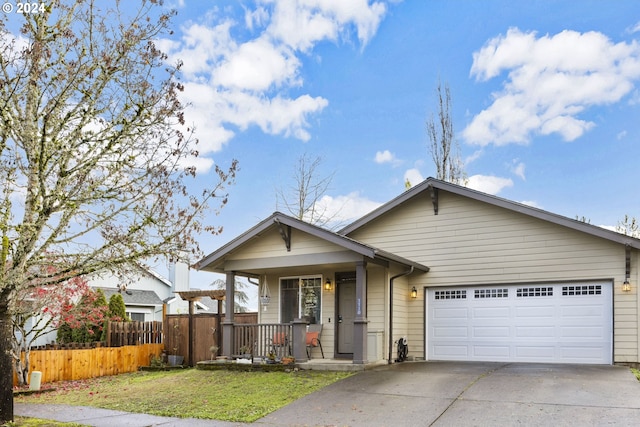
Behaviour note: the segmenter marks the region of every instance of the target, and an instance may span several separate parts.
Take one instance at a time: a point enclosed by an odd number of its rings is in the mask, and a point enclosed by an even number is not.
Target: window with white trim
[[[321,317],[322,283],[322,276],[300,276],[302,277],[286,278],[280,279],[280,323],[288,323],[297,318],[301,318],[310,324],[320,323]]]
[[[145,320],[145,315],[144,313],[132,312],[127,312],[126,314],[132,322],[133,321],[139,321],[144,322]]]

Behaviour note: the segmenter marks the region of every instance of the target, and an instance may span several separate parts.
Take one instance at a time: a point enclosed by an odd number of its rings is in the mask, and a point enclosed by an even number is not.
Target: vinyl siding
[[[423,328],[424,322],[424,286],[442,286],[613,279],[614,283],[614,362],[638,362],[638,330],[639,326],[637,290],[638,280],[638,253],[634,251],[632,265],[632,293],[621,293],[620,286],[624,280],[625,258],[625,246],[509,210],[444,191],[439,191],[439,214],[435,216],[429,196],[415,197],[350,234],[352,238],[429,266],[430,273],[411,276],[410,284],[419,290],[418,301],[407,301],[405,313],[400,308],[394,322],[406,322],[410,327],[410,355],[424,356]]]
[[[368,271],[367,276],[367,311],[366,316],[369,321],[368,326],[368,330],[383,330],[385,327],[385,322],[387,318],[387,312],[388,310],[386,302],[388,298],[386,294],[386,286],[383,285],[386,283],[386,274],[384,269],[380,268],[376,268]]]
[[[236,251],[227,258],[231,260],[253,259],[295,255],[304,255],[340,251],[344,251],[344,249],[334,244],[294,229],[291,238],[291,252],[287,251],[285,244],[278,230],[270,230],[263,236],[242,246],[242,249]]]

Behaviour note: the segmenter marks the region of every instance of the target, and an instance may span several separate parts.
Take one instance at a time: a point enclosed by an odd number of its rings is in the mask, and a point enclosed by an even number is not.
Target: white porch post
[[[223,336],[221,354],[228,357],[231,357],[233,350],[234,326],[234,316],[235,272],[226,272],[225,315],[222,326],[223,330]]]
[[[367,292],[366,261],[356,262],[356,308],[354,322],[354,333],[353,364],[367,364],[367,348],[368,322],[366,315],[367,300],[366,298]]]

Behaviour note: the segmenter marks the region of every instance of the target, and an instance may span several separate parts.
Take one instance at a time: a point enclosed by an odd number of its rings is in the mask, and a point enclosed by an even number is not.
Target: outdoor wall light
[[[631,290],[631,285],[628,279],[629,278],[626,278],[622,285],[622,291],[625,292],[630,292]]]
[[[416,299],[417,297],[418,292],[415,286],[413,286],[410,293],[411,299]]]
[[[324,286],[325,291],[331,291],[332,287],[331,279],[327,278]]]

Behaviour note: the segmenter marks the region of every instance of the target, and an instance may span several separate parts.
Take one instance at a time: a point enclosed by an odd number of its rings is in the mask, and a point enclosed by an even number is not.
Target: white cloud
[[[254,28],[263,27],[268,23],[269,19],[269,12],[263,7],[257,7],[254,11],[244,6],[243,6],[245,13],[245,26],[250,30],[254,30]]]
[[[405,172],[404,177],[405,182],[408,180],[412,187],[413,186],[417,185],[425,179],[422,175],[418,169],[414,168],[410,169]]]
[[[252,91],[268,91],[273,85],[277,88],[284,86],[295,87],[301,85],[301,80],[297,77],[300,61],[287,49],[274,45],[262,37],[242,44],[237,50],[229,55],[218,67],[213,77],[213,83],[217,86]]]
[[[186,118],[188,125],[195,128],[195,136],[200,142],[197,149],[205,156],[218,151],[238,133],[256,125],[267,134],[291,137],[304,141],[310,140],[310,119],[328,106],[328,99],[304,93],[300,55],[307,54],[319,42],[328,40],[336,42],[341,37],[347,41],[353,29],[363,47],[373,37],[386,12],[385,3],[360,0],[346,2],[339,0],[257,0],[254,8],[244,7],[244,18],[241,23],[227,17],[221,17],[217,9],[212,13],[204,13],[203,22],[190,22],[184,26],[178,39],[157,41],[158,47],[169,55],[169,62],[174,64],[182,60],[181,76],[185,88],[181,99],[187,107]],[[247,29],[250,36],[245,32],[231,32],[234,28],[242,25]],[[293,88],[299,94],[293,97],[289,94]],[[244,39],[237,37],[235,33],[244,34]]]
[[[481,175],[474,175],[468,178],[467,187],[489,194],[496,195],[501,192],[505,188],[512,187],[514,182],[510,179],[493,176]]]
[[[627,33],[633,34],[634,33],[640,32],[640,22],[639,22],[634,25],[634,26],[627,29]]]
[[[511,172],[523,180],[526,180],[525,173],[526,165],[522,162],[518,161],[518,159],[514,159],[510,167]]]
[[[628,132],[625,130],[624,130],[620,132],[616,135],[617,140],[621,140],[625,138],[627,136]]]
[[[271,23],[267,31],[271,37],[282,42],[293,49],[305,52],[309,50],[318,42],[324,40],[336,41],[341,33],[347,32],[351,24],[355,27],[359,41],[364,47],[374,35],[386,11],[385,3],[375,2],[370,5],[368,0],[354,0],[350,1],[338,0],[312,0],[308,1],[292,0],[262,0],[266,4],[273,4]]]
[[[198,173],[206,173],[211,169],[214,164],[213,159],[205,157],[199,157],[189,156],[180,162],[183,167],[195,167]]]
[[[331,223],[342,223],[352,221],[363,216],[380,206],[382,204],[360,196],[358,192],[353,192],[348,194],[334,197],[326,195],[321,198],[318,203],[321,211],[325,212],[325,216],[332,219]]]
[[[395,161],[396,159],[394,155],[388,150],[383,150],[385,151],[380,151],[376,152],[375,158],[374,161],[379,164],[387,163],[391,163]]]
[[[635,41],[615,44],[603,34],[596,32],[579,33],[574,31],[564,31],[555,35],[538,37],[535,32],[525,33],[513,27],[506,34],[491,39],[478,51],[473,54],[474,59],[470,74],[480,81],[487,81],[507,71],[507,79],[501,92],[494,93],[492,104],[473,118],[461,134],[468,143],[483,146],[490,144],[501,145],[512,143],[527,144],[535,134],[546,135],[557,133],[566,141],[573,141],[594,126],[592,122],[579,118],[579,114],[593,106],[615,103],[633,90],[635,80],[640,79],[640,45]]]
[[[484,154],[483,152],[484,150],[482,149],[478,149],[480,150],[477,150],[469,156],[464,159],[464,165],[468,165],[473,162],[479,158]]]
[[[540,209],[543,209],[542,206],[537,203],[538,202],[525,200],[524,201],[520,201],[520,203],[521,203],[528,206]]]

